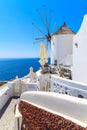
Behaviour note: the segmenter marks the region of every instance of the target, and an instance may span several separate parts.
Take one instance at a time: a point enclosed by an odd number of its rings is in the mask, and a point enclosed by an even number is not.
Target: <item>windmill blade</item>
[[[39,39],[38,41],[34,41],[33,44],[37,44],[38,43],[39,44],[40,43]]]
[[[49,16],[48,23],[48,31],[50,34],[50,27],[52,15],[52,11],[51,11]]]
[[[48,32],[49,32],[49,28],[48,19],[46,12],[46,6],[42,6],[44,7],[44,14],[46,19],[47,31]]]
[[[57,22],[55,22],[52,29],[52,35],[55,31],[55,28],[57,24],[55,23]]]
[[[35,38],[35,40],[45,40],[47,38],[45,37],[41,38]]]
[[[35,38],[36,41],[32,43],[39,43],[47,38],[45,37],[41,38]]]
[[[38,31],[44,35],[46,34],[37,26],[33,23],[32,24]]]
[[[33,42],[34,44],[39,43],[42,41],[41,39],[39,40],[37,40]]]
[[[48,40],[46,43],[46,48],[48,51]]]
[[[40,33],[44,35],[42,38],[35,38],[35,40],[40,42],[43,41],[47,42],[47,47],[49,42],[51,45],[51,38],[52,36],[50,32],[52,30],[50,29],[51,25],[50,27],[52,15],[52,11],[51,11],[49,16],[47,18],[46,7],[44,6],[43,5],[44,9],[44,17],[45,15],[44,19],[41,15],[40,11],[38,9],[37,12],[38,14],[40,19],[42,22],[46,30],[46,33],[43,31],[37,26],[33,23],[32,24]]]
[[[44,21],[44,20],[41,15],[39,10],[36,10],[44,26],[47,31],[48,31],[48,29],[45,22]]]

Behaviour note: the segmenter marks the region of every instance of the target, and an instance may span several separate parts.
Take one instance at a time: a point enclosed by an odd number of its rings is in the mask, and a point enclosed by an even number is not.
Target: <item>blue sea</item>
[[[17,58],[11,59],[6,59],[8,58],[4,59],[0,59],[0,81],[6,81],[10,80],[15,79],[16,75],[17,76],[20,78],[28,74],[29,72],[29,68],[32,66],[34,70],[35,73],[39,68],[40,70],[41,65],[40,67],[39,60],[39,58],[25,58],[15,59]],[[50,63],[50,59],[49,57],[48,63]]]

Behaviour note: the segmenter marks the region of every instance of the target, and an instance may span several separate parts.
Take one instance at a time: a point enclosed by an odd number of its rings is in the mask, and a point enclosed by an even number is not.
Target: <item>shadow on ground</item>
[[[9,105],[12,99],[18,99],[19,97],[20,96],[16,96],[9,98],[9,99],[2,109],[0,111],[0,118],[1,118]]]

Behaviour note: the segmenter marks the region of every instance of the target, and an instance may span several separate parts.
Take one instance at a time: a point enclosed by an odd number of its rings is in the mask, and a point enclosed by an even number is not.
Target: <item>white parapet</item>
[[[1,90],[0,93],[0,110],[1,110],[9,99],[10,97],[10,90],[7,86]]]
[[[87,127],[87,101],[86,99],[82,99],[74,97],[68,95],[55,93],[51,92],[26,92],[22,94],[20,99],[31,104],[43,109],[52,113],[59,115],[76,123],[81,126],[86,127]]]
[[[18,109],[18,104],[16,107],[15,116],[14,129],[15,130],[21,130],[22,122],[22,116]]]
[[[62,93],[63,94],[67,94],[72,96],[86,98],[87,100],[87,84],[82,83],[72,80],[66,79],[61,77],[55,76],[51,76],[51,92]]]

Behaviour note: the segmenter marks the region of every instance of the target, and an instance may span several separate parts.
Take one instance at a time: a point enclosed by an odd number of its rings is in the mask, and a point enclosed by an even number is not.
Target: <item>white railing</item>
[[[74,81],[66,79],[56,76],[52,76],[51,79],[51,91],[54,92],[58,93],[67,94],[73,96],[85,98],[87,98],[87,85],[85,84],[84,84]]]

